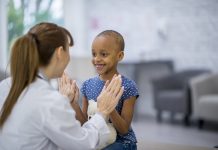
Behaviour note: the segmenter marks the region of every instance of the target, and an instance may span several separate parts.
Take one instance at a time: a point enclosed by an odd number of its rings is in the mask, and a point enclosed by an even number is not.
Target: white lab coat
[[[96,146],[102,142],[105,142],[109,133],[109,130],[104,119],[103,119],[101,115],[97,114],[90,120],[81,127],[80,122],[75,119],[75,112],[72,108],[67,98],[63,96],[49,84],[50,83],[37,77],[37,80],[24,90],[20,96],[9,117],[0,131],[0,150],[56,150],[60,149],[67,150],[76,150],[95,149]],[[0,110],[9,92],[11,79],[9,78],[0,83]],[[98,138],[101,136],[101,139]]]

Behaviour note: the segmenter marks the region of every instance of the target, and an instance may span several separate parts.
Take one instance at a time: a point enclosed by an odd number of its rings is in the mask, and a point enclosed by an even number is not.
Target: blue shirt
[[[97,101],[97,98],[101,92],[104,86],[105,82],[98,77],[100,76],[96,76],[87,80],[82,84],[81,91],[83,95],[88,99],[86,100],[92,100],[90,99]],[[134,81],[122,76],[122,86],[124,87],[124,91],[116,107],[117,112],[120,114],[121,114],[122,109],[124,101],[128,99],[133,96],[135,96],[137,99],[139,95],[138,90]],[[124,135],[117,134],[117,139],[115,140],[123,141],[123,142],[127,141],[137,142],[136,137],[133,130],[132,131],[132,127],[130,127],[128,133]]]

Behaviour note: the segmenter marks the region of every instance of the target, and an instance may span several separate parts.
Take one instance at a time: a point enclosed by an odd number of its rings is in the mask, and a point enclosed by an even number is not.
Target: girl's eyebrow
[[[99,52],[100,53],[104,52],[105,53],[109,53],[109,50],[105,49],[100,49]],[[92,53],[95,53],[97,51],[94,49],[92,49]]]
[[[108,50],[104,49],[99,50],[103,52],[108,52]]]
[[[100,52],[108,52],[108,50],[104,49],[100,49]],[[92,52],[95,52],[95,49],[92,49]]]

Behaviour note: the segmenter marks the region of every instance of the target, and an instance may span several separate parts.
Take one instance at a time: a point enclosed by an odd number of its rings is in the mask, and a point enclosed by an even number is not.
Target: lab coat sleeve
[[[87,122],[82,126],[81,126],[80,122],[76,120],[75,116],[75,112],[70,105],[68,100],[62,98],[61,100],[57,100],[48,108],[50,109],[43,109],[47,111],[42,113],[44,117],[43,121],[42,130],[47,137],[60,148],[66,150],[73,150],[77,149],[78,150],[95,149],[97,145],[101,143],[106,141],[109,133],[109,130],[105,121],[101,115],[97,114],[90,120]]]

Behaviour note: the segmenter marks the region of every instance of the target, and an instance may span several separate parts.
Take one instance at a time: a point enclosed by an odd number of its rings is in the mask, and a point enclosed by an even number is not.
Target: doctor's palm
[[[108,85],[107,88],[105,85],[101,93],[98,97],[97,99],[97,103],[98,111],[102,113],[103,115],[108,116],[115,108],[122,94],[124,89],[121,86],[122,80],[120,75],[115,77],[114,77]]]

